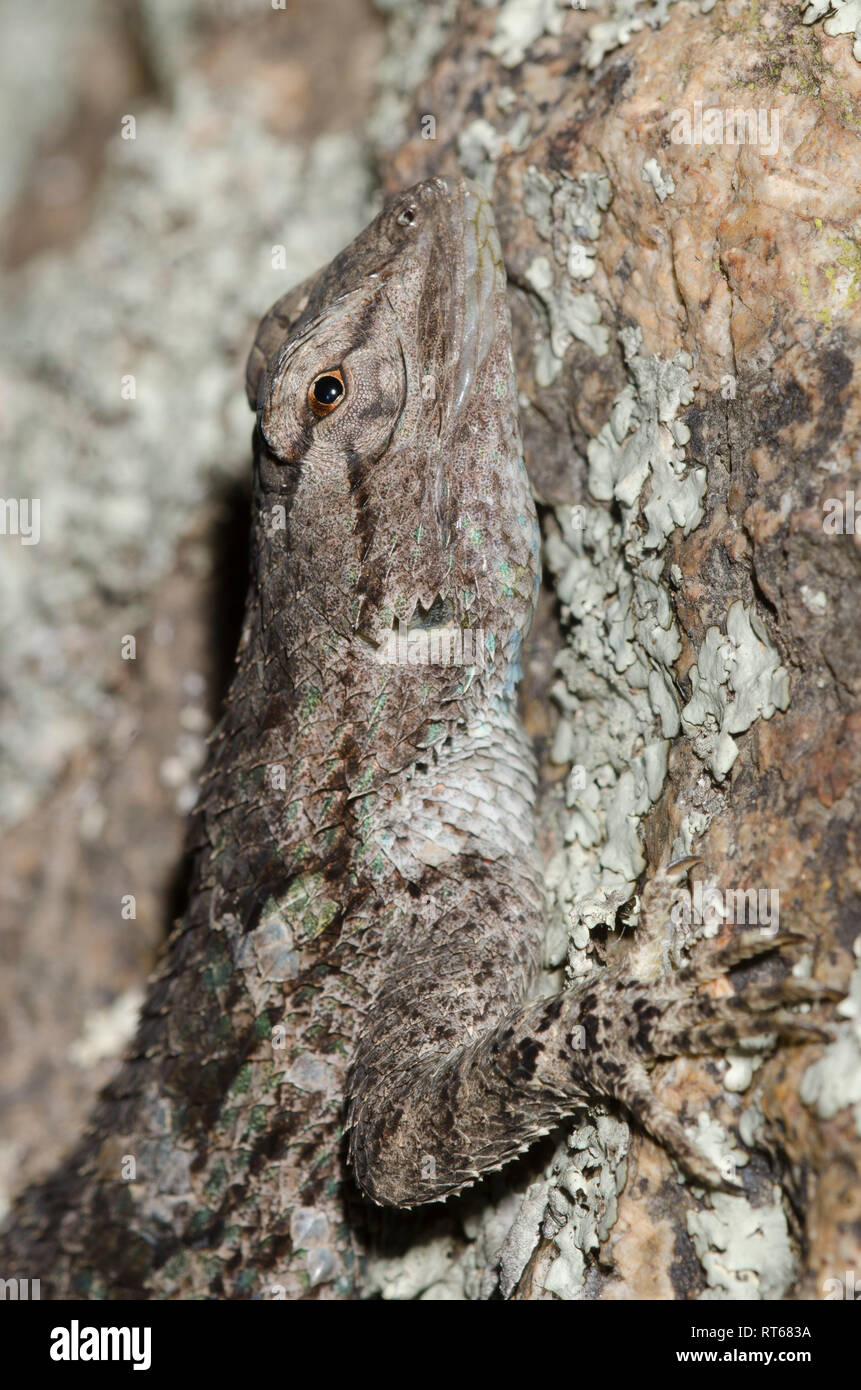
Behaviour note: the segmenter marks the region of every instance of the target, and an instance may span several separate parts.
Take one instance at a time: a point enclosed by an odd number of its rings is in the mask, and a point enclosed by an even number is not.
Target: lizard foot
[[[843,998],[842,992],[814,980],[787,977],[766,982],[747,981],[740,992],[719,998],[701,989],[744,961],[798,944],[806,939],[790,932],[766,937],[761,931],[747,931],[718,948],[701,948],[687,966],[671,974],[646,983],[616,970],[584,995],[581,1004],[588,1059],[583,1078],[623,1103],[639,1123],[701,1184],[738,1192],[738,1184],[706,1158],[686,1132],[676,1115],[657,1099],[647,1070],[658,1059],[684,1055],[718,1054],[746,1043],[776,1038],[785,1043],[829,1042],[831,1035],[820,1019],[792,1012],[793,1004],[815,1005]],[[613,997],[601,998],[607,988]]]

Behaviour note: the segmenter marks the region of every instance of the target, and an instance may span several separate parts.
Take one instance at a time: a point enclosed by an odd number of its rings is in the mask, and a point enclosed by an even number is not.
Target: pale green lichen
[[[495,181],[497,163],[504,150],[515,151],[523,148],[528,141],[532,118],[527,111],[521,111],[506,131],[500,131],[484,117],[477,118],[471,122],[458,134],[457,143],[459,162],[465,174],[481,183],[488,193],[492,192]]]
[[[689,1135],[699,1150],[721,1172],[730,1180],[734,1179],[738,1168],[746,1166],[749,1160],[744,1150],[734,1146],[727,1132],[717,1119],[702,1110],[697,1116],[697,1128]]]
[[[524,179],[524,208],[533,221],[539,236],[550,244],[552,255],[536,255],[526,272],[526,279],[547,311],[549,332],[536,349],[535,377],[539,387],[551,384],[559,373],[564,354],[575,339],[585,343],[598,356],[606,354],[609,334],[601,323],[600,307],[594,295],[572,287],[594,274],[595,242],[599,234],[602,216],[611,201],[611,185],[606,176],[588,171],[575,179],[560,173],[554,179],[534,166],[528,166]]]
[[[854,950],[859,962],[851,978],[848,995],[837,1007],[837,1011],[847,1022],[841,1026],[838,1037],[827,1046],[821,1058],[806,1069],[800,1089],[801,1100],[824,1119],[829,1119],[845,1108],[852,1106],[856,1131],[861,1137],[861,935],[855,941]]]
[[[795,1279],[796,1265],[780,1187],[774,1184],[769,1204],[754,1206],[747,1195],[711,1192],[708,1197],[709,1207],[687,1211],[687,1229],[705,1273],[709,1287],[701,1297],[704,1301],[778,1299],[786,1296]],[[699,1113],[697,1132],[692,1136],[698,1147],[727,1178],[734,1179],[737,1169],[748,1164],[748,1154],[735,1146],[724,1128],[714,1117]],[[751,1106],[752,1125],[761,1113]]]
[[[642,546],[647,549],[661,549],[671,532],[679,526],[686,535],[701,519],[706,480],[705,468],[687,472],[683,450],[690,436],[684,424],[674,418],[680,407],[693,399],[692,360],[688,353],[677,352],[671,361],[639,356],[640,329],[624,329],[621,336],[628,369],[635,381],[618,396],[609,420],[588,447],[590,493],[601,500],[615,499],[629,513],[637,509],[645,480],[651,478],[650,496],[642,511],[650,525]]]
[[[765,1059],[764,1052],[760,1045],[760,1050],[739,1048],[726,1054],[727,1066],[723,1081],[725,1089],[734,1093],[743,1093],[750,1085],[754,1075]],[[762,1040],[757,1038],[757,1043],[761,1045]],[[769,1045],[774,1040],[768,1039]]]
[[[639,822],[664,791],[669,741],[683,730],[673,670],[682,648],[670,593],[683,579],[677,567],[665,574],[665,547],[672,533],[687,534],[702,520],[707,471],[686,465],[687,428],[677,415],[693,399],[692,358],[681,352],[669,360],[640,354],[641,332],[635,327],[620,334],[629,381],[616,398],[609,419],[587,450],[589,492],[601,502],[617,504],[618,517],[601,506],[557,507],[558,533],[549,536],[545,553],[565,616],[570,618],[569,646],[556,660],[562,680],[553,691],[564,713],[552,756],[575,765],[566,783],[565,847],[549,863],[547,878],[551,900],[569,923],[568,967],[572,979],[590,973],[589,934],[599,924],[614,926],[617,911],[630,903],[637,878],[645,866]],[[788,704],[788,677],[758,615],[736,603],[728,613],[726,635],[708,636],[692,676],[693,695],[685,711],[685,729],[701,738],[703,754],[723,776],[729,754],[724,739]],[[716,1297],[773,1297],[791,1282],[792,1264],[785,1219],[779,1207],[755,1212],[745,1198],[730,1197],[727,1206],[703,1215],[695,1240]],[[570,1219],[555,1240],[558,1254],[544,1285],[558,1297],[579,1297],[592,1246]],[[721,793],[708,778],[679,829],[685,854],[722,804]],[[728,1076],[734,1090],[747,1085],[758,1059],[739,1054]],[[740,1149],[729,1153],[722,1150],[713,1160],[738,1166],[747,1159]],[[605,1156],[602,1183],[612,1185],[617,1171]],[[777,1242],[770,1256],[765,1247],[772,1238]],[[566,1185],[559,1175],[554,1192]]]
[[[513,67],[522,62],[533,43],[545,34],[557,35],[561,34],[564,22],[564,7],[555,0],[504,0],[497,12],[494,33],[490,43],[490,50],[505,67]]]
[[[701,1297],[705,1300],[772,1300],[785,1298],[795,1278],[795,1261],[779,1187],[775,1184],[770,1205],[755,1208],[746,1197],[714,1192],[711,1196],[711,1209],[693,1210],[687,1213],[687,1227],[710,1287]]]
[[[824,30],[830,36],[849,34],[854,35],[853,52],[855,58],[861,63],[861,0],[801,0],[801,7],[804,12],[802,17],[804,24],[812,24],[825,17]]]
[[[541,1238],[543,1223],[547,1207],[552,1170],[548,1170],[543,1177],[530,1185],[519,1201],[519,1207],[510,1224],[498,1253],[499,1287],[504,1298],[509,1298],[516,1288]]]
[[[559,172],[554,179],[534,165],[529,165],[524,176],[524,209],[534,222],[539,235],[552,244],[555,257],[573,279],[587,279],[594,273],[595,247],[591,245],[599,236],[603,214],[610,205],[613,187],[606,175],[587,171],[575,178]]]
[[[549,386],[559,373],[565,353],[575,339],[584,342],[599,356],[606,352],[608,339],[607,331],[600,323],[600,308],[594,295],[590,293],[575,293],[566,282],[558,285],[549,258],[541,256],[533,259],[526,273],[526,279],[547,310],[550,330],[549,338],[541,344],[536,354],[535,378],[539,386]]]
[[[757,1147],[763,1144],[767,1126],[766,1118],[758,1101],[754,1099],[747,1104],[739,1116],[738,1125],[739,1136],[741,1140],[749,1149]]]
[[[596,68],[609,52],[628,43],[633,34],[647,27],[655,29],[663,26],[669,16],[669,7],[675,0],[614,0],[610,16],[592,26],[588,33],[589,41],[586,52],[586,63],[589,68]],[[700,11],[707,14],[714,6],[717,0],[701,0]]]
[[[385,16],[387,35],[386,49],[378,65],[377,74],[379,93],[375,111],[369,125],[369,134],[374,144],[383,149],[396,149],[412,133],[408,124],[416,92],[445,41],[456,18],[458,0],[439,0],[431,5],[422,0],[374,0],[375,7]]]
[[[609,18],[598,22],[589,29],[586,63],[589,68],[596,68],[608,53],[628,43],[632,35],[648,27],[655,29],[662,27],[669,17],[669,8],[676,0],[615,0]],[[853,51],[855,58],[861,62],[861,0],[800,0],[804,23],[810,25],[824,18],[824,31],[830,36],[850,34],[854,37]],[[755,7],[751,7],[746,23],[753,29],[759,28]],[[718,0],[701,0],[700,10],[704,15],[713,9]]]
[[[366,1296],[375,1294],[387,1301],[401,1301],[428,1297],[430,1290],[444,1284],[453,1271],[453,1261],[457,1253],[456,1243],[451,1236],[441,1236],[413,1244],[405,1253],[386,1257],[372,1257],[368,1262],[364,1287]],[[452,1290],[452,1297],[459,1296]]]
[[[640,330],[626,328],[621,336],[630,381],[617,397],[608,422],[588,449],[591,495],[620,504],[621,522],[600,506],[557,510],[560,533],[548,539],[545,558],[557,578],[557,594],[572,623],[568,647],[556,661],[563,679],[553,691],[566,716],[552,753],[555,759],[572,762],[585,773],[579,784],[568,779],[566,849],[554,856],[547,873],[551,893],[568,920],[572,935],[569,965],[576,975],[590,969],[585,952],[591,928],[613,922],[617,909],[627,901],[645,864],[638,822],[661,795],[666,771],[668,741],[681,727],[672,669],[682,649],[667,586],[662,579],[664,545],[674,529],[690,530],[702,516],[705,469],[686,470],[683,447],[688,435],[676,413],[692,399],[691,359],[680,352],[670,362],[639,354]],[[648,502],[639,506],[648,484]]]
[[[740,600],[732,604],[727,614],[725,635],[717,626],[709,628],[690,675],[693,696],[682,711],[682,722],[686,731],[695,736],[695,748],[718,781],[723,780],[735,762],[739,749],[733,736],[745,731],[759,718],[771,718],[777,709],[786,709],[789,702],[789,677],[762,621],[752,606],[747,609]]]
[[[675,192],[675,184],[671,174],[661,168],[657,160],[653,157],[645,161],[642,170],[642,177],[643,181],[650,183],[654,190],[659,202],[663,203],[667,197]]]
[[[625,1186],[630,1135],[626,1123],[598,1108],[568,1136],[567,1149],[554,1163],[554,1185],[548,1195],[541,1230],[543,1237],[554,1242],[555,1257],[543,1279],[543,1288],[562,1300],[571,1301],[582,1298],[587,1256],[606,1240],[616,1220],[619,1196]]]

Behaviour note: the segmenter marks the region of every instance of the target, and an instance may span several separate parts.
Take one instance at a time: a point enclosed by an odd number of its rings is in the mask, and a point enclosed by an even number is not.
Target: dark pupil
[[[327,375],[318,379],[313,385],[313,394],[316,401],[323,405],[331,405],[343,394],[344,386],[335,376]]]

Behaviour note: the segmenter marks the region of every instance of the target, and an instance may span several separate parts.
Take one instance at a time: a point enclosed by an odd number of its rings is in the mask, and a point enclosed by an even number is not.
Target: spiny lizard
[[[197,858],[189,906],[151,983],[134,1047],[96,1112],[91,1131],[52,1180],[23,1195],[6,1238],[6,1273],[24,1264],[49,1296],[251,1296],[275,1287],[290,1297],[348,1297],[359,1285],[363,1222],[353,1183],[375,1202],[397,1207],[439,1201],[505,1164],[589,1098],[615,1098],[702,1183],[723,1181],[651,1089],[647,1068],[656,1058],[714,1051],[772,1032],[791,1040],[820,1034],[784,1006],[828,994],[816,984],[793,979],[715,1000],[699,988],[737,963],[788,941],[745,932],[670,974],[660,973],[647,949],[551,997],[533,998],[543,944],[542,873],[535,842],[535,763],[515,705],[520,653],[539,591],[539,529],[522,455],[503,259],[488,200],[469,182],[437,179],[403,192],[323,272],[280,299],[261,324],[248,366],[248,395],[256,411],[252,574],[236,674],[211,750],[190,839]]]

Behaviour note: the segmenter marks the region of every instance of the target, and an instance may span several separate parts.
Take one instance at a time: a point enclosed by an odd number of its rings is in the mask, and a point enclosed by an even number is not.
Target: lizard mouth
[[[457,185],[456,195],[462,199],[464,284],[463,291],[463,314],[458,362],[454,393],[454,411],[458,412],[471,393],[480,370],[488,355],[496,333],[496,297],[505,290],[505,275],[501,247],[489,199],[478,186],[463,180]]]

